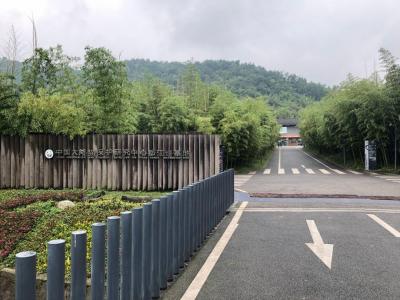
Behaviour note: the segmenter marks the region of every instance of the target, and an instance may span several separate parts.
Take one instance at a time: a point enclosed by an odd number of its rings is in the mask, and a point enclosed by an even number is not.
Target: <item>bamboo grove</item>
[[[350,75],[340,86],[334,89],[319,102],[313,104],[302,110],[300,120],[300,128],[306,147],[316,152],[333,158],[345,160],[345,164],[362,165],[364,158],[364,140],[376,140],[378,148],[378,162],[380,167],[387,168],[393,167],[395,160],[396,143],[400,134],[400,67],[393,56],[388,50],[380,49],[380,61],[384,69],[384,80],[380,80],[377,71],[369,79],[357,79]]]

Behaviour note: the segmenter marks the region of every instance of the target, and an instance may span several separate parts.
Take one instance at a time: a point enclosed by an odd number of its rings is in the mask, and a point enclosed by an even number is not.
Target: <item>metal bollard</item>
[[[188,213],[188,242],[188,258],[189,260],[193,253],[193,204],[193,184],[192,184],[187,187],[187,196],[186,196],[188,208],[187,207]]]
[[[190,232],[189,221],[190,223],[189,214],[189,205],[188,198],[189,188],[185,187],[182,194],[183,200],[183,204],[184,232],[184,262],[188,262],[190,258],[190,246],[189,242],[190,238]]]
[[[199,182],[196,182],[193,187],[193,231],[193,238],[194,242],[193,247],[194,252],[197,252],[197,247],[198,227],[198,188]]]
[[[16,254],[16,263],[15,261],[16,269],[16,281],[15,288],[16,300],[36,300],[36,293],[35,289],[36,285],[36,252],[31,251],[19,252],[21,253]]]
[[[64,285],[65,263],[65,240],[60,239],[58,240],[53,240],[48,242],[48,250],[47,265],[48,263],[47,272],[47,300],[60,299],[64,299]]]
[[[132,211],[125,211],[121,213],[121,273],[121,289],[120,293],[121,295],[121,299],[130,299],[131,297],[132,271],[131,273],[132,259]]]
[[[143,238],[142,242],[143,246],[143,259],[142,263],[143,275],[143,299],[148,300],[146,299],[151,299],[152,289],[152,278],[151,274],[152,258],[152,203],[145,203],[143,207]]]
[[[93,223],[92,226],[92,248],[91,252],[92,256],[91,263],[91,299],[94,300],[100,299],[104,299],[105,289],[105,233],[106,225],[103,223]]]
[[[168,248],[167,235],[167,201],[168,201],[166,196],[162,196],[160,199],[160,255],[160,289],[166,289],[167,287],[168,274],[167,273]]]
[[[173,191],[172,195],[173,211],[172,213],[173,231],[173,274],[178,274],[179,272],[179,206],[178,191]]]
[[[119,300],[119,290],[120,268],[119,250],[120,234],[120,216],[112,216],[107,218],[107,300]]]
[[[167,277],[168,281],[172,281],[173,280],[174,268],[173,260],[174,252],[174,237],[173,216],[174,218],[173,209],[173,195],[171,194],[169,195],[168,195],[166,201],[167,199],[167,258],[166,262],[167,266]]]
[[[211,178],[209,179],[208,190],[207,209],[207,235],[210,235],[212,219],[212,212],[211,207],[213,196],[213,188],[212,190],[214,180]]]
[[[184,201],[183,194],[183,189],[179,189],[177,194],[178,200],[178,215],[179,213],[178,222],[179,222],[178,227],[178,238],[179,236],[178,243],[178,264],[179,268],[183,268],[184,266],[184,253],[185,249],[184,244],[184,233],[185,229],[184,222],[184,214],[183,199]]]
[[[152,202],[152,268],[151,272],[152,276],[152,298],[159,298],[160,296],[161,275],[160,270],[161,270],[160,265],[160,257],[161,253],[160,244],[160,224],[161,226],[160,219],[160,200],[155,198]]]
[[[192,209],[191,218],[191,246],[192,250],[191,253],[193,254],[196,250],[196,187],[197,183],[194,183],[191,189],[191,211]]]
[[[132,246],[132,271],[133,269],[132,279],[133,299],[142,299],[143,295],[143,284],[142,286],[143,278],[142,260],[143,256],[143,207],[133,209],[132,219],[133,217],[132,228],[133,233]]]
[[[201,193],[202,197],[201,202],[201,244],[202,242],[202,245],[205,240],[206,234],[206,230],[205,226],[206,222],[205,220],[206,216],[206,200],[208,196],[208,195],[206,192],[206,184],[208,180],[209,179],[207,179],[203,181],[201,187]]]
[[[85,299],[86,295],[86,249],[87,235],[86,231],[82,230],[78,230],[73,232],[72,231],[71,242],[71,300],[81,300]]]

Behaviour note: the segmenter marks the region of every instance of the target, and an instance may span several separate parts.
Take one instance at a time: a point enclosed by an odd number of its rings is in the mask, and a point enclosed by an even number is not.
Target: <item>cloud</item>
[[[100,0],[41,0],[33,2],[28,0],[15,0],[4,6],[0,12],[0,36],[5,37],[10,25],[13,24],[30,47],[31,31],[28,16],[33,14],[36,20],[40,46],[47,47],[61,43],[68,54],[82,57],[85,45],[104,46],[112,50],[114,54],[123,58],[139,57],[161,60],[174,60],[185,61],[193,57],[195,60],[214,59],[228,59],[254,63],[269,69],[279,70],[303,76],[310,80],[331,84],[338,84],[349,72],[361,77],[373,71],[373,66],[377,64],[379,47],[385,47],[400,57],[399,46],[400,18],[396,17],[400,7],[400,2],[393,0],[355,0],[351,1],[339,0],[271,0],[267,1],[257,0],[190,0],[186,1],[170,0],[120,0],[114,1]]]

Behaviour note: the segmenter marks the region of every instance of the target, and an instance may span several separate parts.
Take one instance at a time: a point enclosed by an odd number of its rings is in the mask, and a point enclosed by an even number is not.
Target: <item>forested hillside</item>
[[[326,86],[317,83],[309,82],[305,79],[298,76],[277,71],[269,71],[262,67],[251,64],[241,63],[237,61],[213,60],[207,60],[203,62],[194,62],[193,64],[199,72],[202,80],[206,83],[223,87],[231,91],[241,98],[249,96],[252,97],[267,96],[267,101],[274,109],[278,117],[289,118],[296,117],[299,110],[312,103],[319,100],[326,95],[329,90]],[[126,66],[128,79],[134,81],[141,80],[149,76],[158,78],[163,82],[175,88],[179,85],[179,80],[182,73],[189,63],[152,61],[143,59],[132,59],[124,62]],[[5,72],[11,65],[4,58],[0,58],[0,71]],[[22,66],[22,62],[16,62],[16,79],[20,82],[20,73]]]
[[[193,63],[199,71],[202,80],[209,84],[213,84],[225,87],[240,97],[251,96],[249,97],[267,96],[269,104],[275,108],[278,116],[283,117],[296,117],[299,110],[307,105],[320,99],[328,92],[328,88],[321,84],[309,82],[305,79],[292,74],[288,74],[277,71],[268,71],[262,67],[251,64],[241,63],[237,61],[213,60],[206,60],[206,61]],[[142,79],[147,75],[152,75],[173,86],[179,86],[179,77],[185,67],[186,63],[172,62],[160,62],[141,59],[133,59],[126,61],[128,76],[131,80],[138,80]]]

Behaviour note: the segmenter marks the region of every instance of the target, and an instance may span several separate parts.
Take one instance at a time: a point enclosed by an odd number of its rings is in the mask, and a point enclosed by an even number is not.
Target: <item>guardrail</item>
[[[167,195],[154,200],[130,211],[122,212],[120,216],[109,216],[106,223],[96,223],[92,225],[91,276],[91,299],[111,299],[148,299],[160,297],[160,290],[167,288],[167,282],[173,280],[174,276],[179,273],[190,258],[200,247],[210,233],[224,216],[234,200],[234,173],[232,169],[210,177]],[[87,232],[80,230],[72,232],[71,247],[71,300],[86,299],[87,263]],[[64,299],[65,247],[65,240],[53,240],[48,242],[47,299]],[[27,251],[16,254],[16,300],[35,300],[36,268],[36,252]]]

